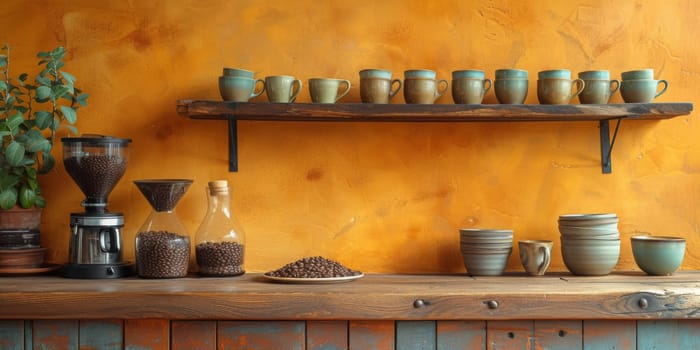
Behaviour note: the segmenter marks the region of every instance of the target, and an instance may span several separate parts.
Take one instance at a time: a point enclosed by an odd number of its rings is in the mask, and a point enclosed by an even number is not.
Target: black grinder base
[[[129,262],[121,262],[123,263],[111,264],[67,264],[62,267],[60,271],[60,275],[65,278],[86,279],[106,279],[127,277],[134,274],[134,265]]]

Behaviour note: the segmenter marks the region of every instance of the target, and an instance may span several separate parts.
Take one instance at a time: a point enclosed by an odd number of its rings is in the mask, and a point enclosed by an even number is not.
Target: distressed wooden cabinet
[[[543,277],[533,277],[517,273],[496,277],[472,277],[464,275],[370,275],[350,283],[315,285],[269,283],[260,274],[248,274],[235,278],[190,278],[166,280],[147,280],[132,278],[105,281],[64,279],[56,277],[21,277],[0,279],[0,349],[364,349],[700,349],[700,272],[688,271],[669,276],[653,277],[637,272],[617,272],[603,277],[581,277],[563,273],[553,273]]]

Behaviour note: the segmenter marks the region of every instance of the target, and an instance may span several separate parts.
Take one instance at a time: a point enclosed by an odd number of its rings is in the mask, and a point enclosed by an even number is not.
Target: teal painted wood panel
[[[174,321],[171,322],[171,350],[189,350],[193,349],[204,350],[213,350],[217,348],[217,321]]]
[[[395,321],[350,321],[349,328],[349,346],[350,350],[395,350]]]
[[[305,321],[220,321],[218,325],[217,338],[219,350],[261,350],[265,349],[288,350],[303,350],[305,347]]]
[[[583,345],[582,328],[582,321],[560,320],[536,320],[534,323],[534,341],[535,349],[549,350],[564,349],[571,350],[582,349]]]
[[[700,320],[657,320],[651,321],[641,320],[637,321],[637,349],[642,350],[687,349],[700,349]]]
[[[348,350],[348,321],[306,321],[306,350]]]
[[[486,321],[437,321],[437,350],[486,350]]]
[[[78,320],[34,320],[32,332],[32,350],[77,350],[79,347],[79,324]]]
[[[121,350],[123,347],[123,320],[81,320],[79,323],[79,349],[92,350]]]
[[[637,349],[637,337],[636,330],[637,324],[635,320],[583,320],[583,346],[584,350],[626,350]]]
[[[124,321],[124,346],[125,350],[168,350],[170,343],[170,322],[165,319],[130,319]]]
[[[487,321],[487,349],[491,350],[530,349],[534,348],[533,344],[534,322],[525,320],[515,320],[513,321]]]
[[[25,337],[24,335],[25,323],[21,320],[0,320],[0,349],[7,350],[24,350]]]
[[[32,349],[33,329],[33,322],[30,320],[25,320],[24,323],[24,349]]]
[[[396,350],[435,350],[437,345],[436,334],[436,321],[396,321]]]

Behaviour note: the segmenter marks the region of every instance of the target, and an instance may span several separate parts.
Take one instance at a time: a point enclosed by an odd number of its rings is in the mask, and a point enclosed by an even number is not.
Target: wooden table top
[[[519,272],[496,277],[473,277],[465,275],[368,275],[350,282],[330,284],[292,284],[271,282],[259,274],[252,273],[230,278],[206,278],[194,276],[179,279],[149,280],[136,277],[110,280],[79,280],[48,276],[20,277],[0,277],[0,319],[123,318],[277,320],[439,320],[574,319],[669,319],[700,318],[700,271],[682,271],[670,276],[648,276],[640,272],[616,272],[607,276],[593,277],[576,276],[566,273],[554,273],[541,277],[532,277]]]

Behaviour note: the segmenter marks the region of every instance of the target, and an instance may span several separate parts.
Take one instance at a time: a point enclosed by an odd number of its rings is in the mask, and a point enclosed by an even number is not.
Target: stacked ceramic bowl
[[[503,274],[508,258],[512,252],[513,238],[513,230],[479,229],[460,229],[460,238],[461,250],[465,267],[470,275],[477,276],[495,276]]]
[[[618,228],[618,216],[612,214],[577,214],[561,215],[558,220],[561,237],[561,250],[564,262],[569,271],[576,275],[587,275],[592,276],[609,274],[617,264],[620,252],[620,240]]]

